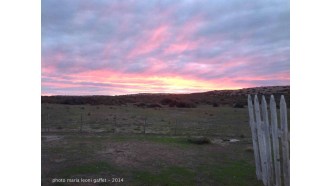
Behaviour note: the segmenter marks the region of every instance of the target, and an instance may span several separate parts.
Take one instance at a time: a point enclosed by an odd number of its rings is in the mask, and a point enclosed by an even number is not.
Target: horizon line
[[[167,92],[162,93],[158,92],[153,92],[155,93],[149,92],[134,93],[128,94],[123,94],[111,95],[99,94],[94,95],[90,94],[82,95],[66,94],[68,95],[62,94],[41,94],[41,96],[122,96],[139,95],[156,94],[160,95],[161,94],[165,95],[166,94],[170,95],[171,94],[187,94],[202,93],[216,91],[229,91],[245,89],[257,88],[270,87],[284,87],[289,86],[290,88],[290,85],[275,85],[271,86],[262,86],[252,87],[240,88],[234,89],[236,88],[231,89],[227,89],[211,90],[208,91],[192,92],[172,92],[173,93]]]

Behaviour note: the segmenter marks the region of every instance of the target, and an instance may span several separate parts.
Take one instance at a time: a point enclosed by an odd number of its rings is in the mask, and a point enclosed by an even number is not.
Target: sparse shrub
[[[160,102],[162,105],[168,105],[173,102],[174,102],[174,100],[167,98],[162,99]]]
[[[155,103],[147,105],[148,108],[161,108],[162,106],[158,104]]]
[[[187,108],[195,108],[196,106],[193,102],[189,102],[181,101],[173,100],[168,98],[164,98],[166,99],[161,100],[161,104],[163,105],[167,105],[170,107]]]
[[[178,102],[174,101],[170,103],[169,106],[170,107],[175,107],[177,103]]]
[[[249,152],[253,152],[253,150],[254,152],[253,147],[250,146],[244,149],[246,150],[244,151]]]
[[[244,104],[240,103],[234,103],[233,106],[235,108],[244,108]]]
[[[147,105],[144,103],[137,103],[139,104],[134,104],[135,106],[140,107],[145,107]]]
[[[178,102],[176,105],[176,107],[181,108],[185,108],[189,106],[184,102]]]
[[[189,137],[187,141],[190,143],[197,144],[210,144],[211,142],[212,141],[208,138],[203,136],[199,136],[195,137]]]
[[[213,105],[213,107],[218,107],[220,105],[218,103],[214,102]]]
[[[196,105],[190,102],[185,102],[181,101],[177,103],[176,106],[176,107],[181,108],[195,108],[196,106]]]

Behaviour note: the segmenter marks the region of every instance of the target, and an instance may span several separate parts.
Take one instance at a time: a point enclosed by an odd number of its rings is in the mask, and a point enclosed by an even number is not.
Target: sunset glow
[[[42,0],[42,95],[115,95],[141,93],[186,93],[225,89],[234,89],[259,86],[290,85],[290,54],[289,1],[280,0],[276,1],[241,1],[237,0],[229,1],[221,0],[193,1],[189,0],[177,1],[168,0],[160,1],[153,0],[147,1],[101,1],[79,0]]]

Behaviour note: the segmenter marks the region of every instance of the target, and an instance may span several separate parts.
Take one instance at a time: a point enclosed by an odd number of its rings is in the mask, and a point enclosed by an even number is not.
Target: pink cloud
[[[148,53],[158,48],[166,39],[169,35],[168,30],[168,26],[166,25],[161,25],[146,34],[142,39],[140,39],[136,46],[131,52],[128,56],[128,58],[132,58],[137,56],[140,55]]]
[[[184,42],[171,44],[168,48],[165,49],[164,53],[167,54],[181,53],[187,50],[192,50],[196,48],[197,48],[197,43],[193,42],[191,42],[187,41],[189,42]]]
[[[78,85],[71,83],[55,82],[42,82],[42,86],[52,87],[57,88],[67,88],[78,87],[81,85]]]

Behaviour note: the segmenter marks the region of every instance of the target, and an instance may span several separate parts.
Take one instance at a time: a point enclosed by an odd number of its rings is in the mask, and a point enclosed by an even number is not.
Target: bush
[[[168,98],[163,98],[165,99],[162,99],[160,103],[163,105],[168,105],[176,101],[173,100]]]
[[[155,104],[150,104],[146,106],[149,108],[161,108],[162,106],[158,104],[154,103]]]
[[[253,152],[253,150],[254,152],[253,147],[249,146],[250,147],[246,147],[245,150],[247,152]]]
[[[174,101],[170,103],[169,106],[170,107],[175,107],[177,103],[178,102]]]
[[[135,106],[140,107],[145,107],[147,105],[144,103],[137,103],[139,104],[134,104]]]
[[[236,108],[244,108],[244,104],[240,103],[234,103],[233,107]]]
[[[197,106],[194,104],[189,102],[185,102],[181,101],[182,102],[178,102],[176,105],[176,107],[181,108],[194,108]]]
[[[203,136],[199,136],[195,137],[189,137],[188,140],[189,143],[198,144],[210,144],[211,142],[212,141],[208,138]]]
[[[218,103],[214,102],[213,105],[213,107],[218,107],[220,105]]]

